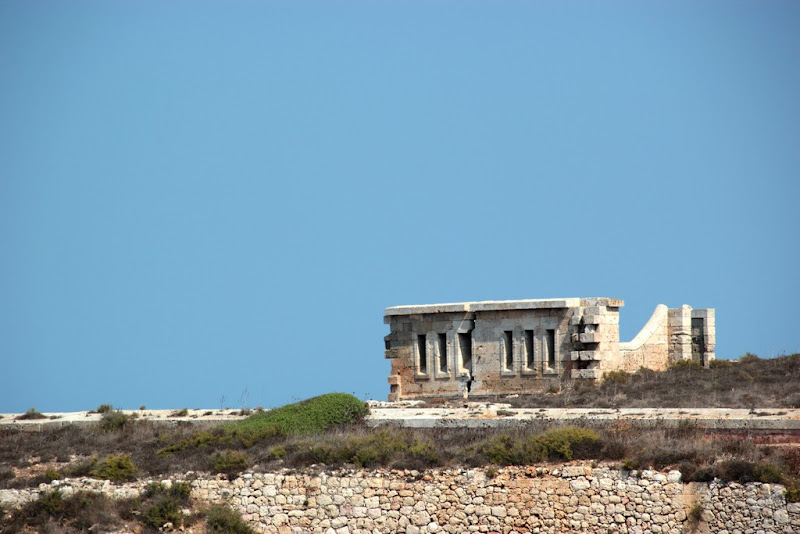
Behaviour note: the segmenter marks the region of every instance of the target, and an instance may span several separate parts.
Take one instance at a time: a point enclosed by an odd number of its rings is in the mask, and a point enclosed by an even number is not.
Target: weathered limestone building
[[[545,391],[554,383],[564,379],[601,380],[604,372],[622,370],[631,372],[643,367],[660,370],[679,360],[692,360],[706,366],[714,359],[715,333],[715,309],[669,308],[660,304],[640,333],[630,342],[619,342],[619,309],[625,303],[621,300],[602,297],[535,300],[493,301],[389,307],[385,311],[384,322],[390,326],[391,333],[385,337],[385,357],[391,360],[390,389],[389,400],[451,395],[517,393]]]

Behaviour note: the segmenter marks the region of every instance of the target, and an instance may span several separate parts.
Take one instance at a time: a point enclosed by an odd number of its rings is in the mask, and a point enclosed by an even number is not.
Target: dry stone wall
[[[765,484],[681,483],[679,472],[623,472],[606,466],[596,467],[576,463],[562,466],[493,468],[439,470],[426,472],[385,470],[348,470],[329,472],[248,473],[232,481],[210,476],[190,477],[194,497],[202,502],[225,503],[235,507],[259,532],[343,534],[397,532],[409,533],[458,532],[597,532],[651,532],[676,533],[689,531],[731,533],[800,532],[800,503],[786,503],[782,486]],[[119,485],[87,479],[60,481],[32,490],[0,490],[0,504],[17,505],[37,497],[40,492],[57,486],[67,493],[81,489],[100,491],[115,497],[130,497],[142,490],[148,482]]]

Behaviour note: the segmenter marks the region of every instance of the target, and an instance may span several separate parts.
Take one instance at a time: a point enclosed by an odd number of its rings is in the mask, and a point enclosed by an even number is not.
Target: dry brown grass
[[[709,368],[694,366],[677,366],[661,372],[642,369],[635,373],[614,372],[601,385],[594,387],[588,384],[565,381],[557,393],[530,394],[502,400],[516,407],[552,408],[565,407],[628,408],[789,408],[800,407],[800,353],[768,359],[761,359],[748,353],[738,361],[718,360]]]

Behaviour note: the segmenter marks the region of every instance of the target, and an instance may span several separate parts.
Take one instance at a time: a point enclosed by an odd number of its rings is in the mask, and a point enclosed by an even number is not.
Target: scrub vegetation
[[[681,362],[662,372],[644,369],[631,373],[617,371],[607,374],[602,384],[595,386],[589,383],[566,381],[554,386],[547,393],[522,395],[502,402],[511,403],[513,407],[558,408],[566,407],[603,408],[736,408],[756,409],[800,408],[800,353],[766,359],[748,353],[737,360],[713,360],[709,368],[704,368],[695,362]]]
[[[576,426],[536,420],[514,428],[445,428],[411,429],[388,425],[372,428],[363,423],[368,410],[364,403],[349,395],[334,392],[269,411],[255,410],[244,420],[221,424],[180,422],[172,425],[130,417],[110,409],[98,425],[64,425],[32,432],[0,426],[0,488],[34,487],[59,478],[89,476],[117,481],[185,473],[189,471],[222,473],[233,479],[245,469],[264,472],[284,468],[380,467],[413,470],[459,466],[484,467],[491,471],[502,465],[523,465],[581,459],[608,462],[633,472],[645,469],[679,469],[686,481],[706,481],[716,478],[728,481],[781,483],[787,487],[786,499],[800,501],[800,446],[752,432],[711,432],[688,422],[677,425],[657,422],[645,427],[625,421],[602,425],[585,422]],[[246,525],[233,526],[238,516],[230,510],[215,509],[184,514],[191,507],[187,485],[169,488],[151,487],[137,502],[111,502],[99,496],[79,494],[67,498],[54,493],[20,510],[4,512],[3,524],[43,530],[55,520],[65,532],[80,532],[88,521],[100,525],[130,522],[155,532],[166,522],[187,527],[192,521],[204,522],[209,532],[245,532]],[[754,398],[773,399],[772,409],[778,403],[774,395],[766,396],[766,384],[777,383],[788,399],[798,399],[800,354],[769,360],[749,356],[736,363],[717,363],[710,369],[683,365],[658,374],[673,390],[668,396],[644,373],[610,375],[605,384],[591,390],[610,399],[636,399],[643,388],[655,392],[648,407],[675,404],[664,400],[691,397],[706,386],[717,392],[717,382],[735,390],[729,399],[743,399],[740,388],[747,381],[753,388]],[[563,400],[564,387],[544,396]],[[211,525],[230,523],[232,531]],[[103,520],[85,514],[107,514]]]

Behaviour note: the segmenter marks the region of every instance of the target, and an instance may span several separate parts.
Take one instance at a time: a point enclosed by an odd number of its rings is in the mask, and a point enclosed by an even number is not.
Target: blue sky
[[[396,305],[477,300],[595,296],[623,298],[621,338],[631,340],[659,303],[717,308],[717,357],[736,357],[748,351],[767,356],[800,351],[797,325],[800,175],[800,5],[796,2],[47,2],[0,1],[0,411],[85,410],[106,402],[122,408],[201,408],[272,406],[334,390],[385,399],[389,364],[383,358],[383,308]]]

